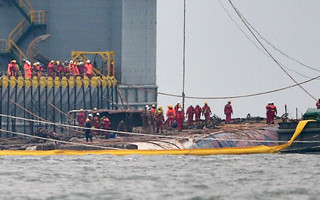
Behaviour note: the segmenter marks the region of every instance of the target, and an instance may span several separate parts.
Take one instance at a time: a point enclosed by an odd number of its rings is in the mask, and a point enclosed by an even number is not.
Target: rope
[[[272,59],[280,68],[291,80],[295,83],[307,94],[316,101],[317,99],[313,96],[304,88],[284,69],[281,65],[272,55],[261,42],[253,32],[245,21],[244,19],[245,19],[243,15],[241,15],[241,14],[233,4],[231,1],[232,0],[228,0],[230,4],[233,8],[241,20],[247,28],[251,33],[253,36],[261,46],[267,53]]]
[[[108,147],[92,145],[88,144],[77,143],[73,142],[58,140],[50,138],[47,138],[36,136],[23,133],[15,132],[7,130],[1,129],[0,130],[2,132],[6,132],[11,133],[17,135],[28,137],[44,140],[55,142],[67,144],[80,145],[90,147],[101,148],[106,149],[110,149],[119,150],[119,148]]]
[[[191,137],[193,138],[188,137],[184,137],[165,135],[160,135],[148,134],[140,133],[128,132],[112,130],[98,129],[93,129],[96,130],[101,131],[118,133],[130,135],[139,136],[145,136],[161,138],[179,139],[180,140],[186,139],[203,140],[224,141],[243,142],[272,143],[284,143],[288,141],[278,141],[262,140],[258,140],[238,139],[229,139],[215,138],[195,137]],[[92,128],[79,127],[79,126],[66,125],[57,123],[47,122],[34,120],[30,119],[26,119],[21,117],[17,117],[3,114],[0,114],[0,116],[5,117],[18,119],[28,121],[32,121],[40,123],[45,123],[52,124],[57,126],[61,126],[73,128],[89,129],[92,130]],[[304,143],[320,143],[320,141],[295,141],[293,142]],[[210,137],[214,137],[215,134],[222,133],[222,131],[220,131],[213,134],[208,134]],[[45,138],[39,137],[37,136],[33,136],[42,139],[47,139]],[[29,136],[31,135],[25,134],[23,135],[25,136]],[[1,129],[0,129],[1,132],[3,130]],[[12,132],[10,133],[14,133],[16,132]]]
[[[185,98],[192,99],[211,99],[215,100],[230,99],[244,98],[258,96],[272,93],[277,92],[291,88],[310,82],[319,78],[320,78],[320,74],[319,76],[314,77],[305,81],[288,86],[272,90],[256,93],[244,95],[232,96],[211,97],[207,97],[191,96],[185,96]],[[156,94],[156,93],[161,95],[175,97],[182,97],[182,95],[179,95],[161,92],[155,92],[154,90],[140,87],[132,84],[128,84],[122,83],[124,85],[135,88],[143,90],[152,92]]]

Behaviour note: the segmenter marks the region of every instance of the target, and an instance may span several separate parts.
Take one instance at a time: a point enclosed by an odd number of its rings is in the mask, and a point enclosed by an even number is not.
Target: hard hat
[[[54,63],[54,60],[51,60],[50,63]]]
[[[98,116],[101,114],[97,113],[95,114]]]
[[[205,102],[203,103],[206,105],[209,103]]]
[[[78,63],[81,65],[83,65],[83,62]]]
[[[155,104],[153,104],[152,107],[155,108]]]
[[[97,109],[95,106],[94,110],[96,111]]]
[[[87,63],[90,63],[90,60],[88,58]]]
[[[13,63],[16,63],[16,60],[12,60]]]
[[[70,64],[73,64],[73,60],[70,60]]]
[[[231,103],[231,100],[229,100],[228,103]]]
[[[80,110],[81,111],[83,111],[82,107]]]
[[[181,108],[183,106],[180,104],[179,103],[178,108]]]
[[[160,114],[161,114],[161,111],[159,109],[157,113]]]
[[[60,61],[56,61],[56,64],[59,65],[60,63]]]
[[[92,117],[92,114],[88,114],[88,117]]]
[[[162,109],[162,106],[160,106],[159,109]]]

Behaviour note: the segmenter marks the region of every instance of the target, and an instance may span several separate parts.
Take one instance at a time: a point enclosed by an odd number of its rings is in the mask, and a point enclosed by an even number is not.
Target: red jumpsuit
[[[105,117],[102,121],[102,129],[109,130],[111,127],[109,118]],[[108,139],[109,134],[106,130],[105,135]]]
[[[109,70],[110,76],[114,76],[114,68],[112,63],[111,62]]]
[[[273,124],[274,124],[274,120],[276,113],[277,115],[277,110],[276,106],[272,104],[270,107],[270,123]]]
[[[168,119],[167,122],[167,126],[170,130],[172,127],[173,123],[175,119],[175,112],[172,107],[168,109],[166,115]]]
[[[15,63],[11,62],[8,64],[8,76],[12,76],[17,77],[17,70],[18,72],[17,65]]]
[[[195,118],[196,122],[199,122],[200,121],[201,113],[201,108],[198,104],[195,108]]]
[[[47,67],[48,72],[48,76],[50,77],[54,77],[55,76],[55,72],[56,68],[55,70],[56,67],[53,62],[50,62]]]
[[[317,109],[320,109],[320,99],[316,104]]]
[[[77,66],[74,64],[69,64],[70,74],[72,76],[78,76],[79,75],[79,71]]]
[[[267,124],[270,124],[271,120],[271,106],[269,103],[266,107],[266,114],[267,120]]]
[[[205,117],[205,120],[206,126],[210,120],[211,109],[206,103],[202,109],[202,112]]]
[[[97,129],[101,128],[100,127],[100,121],[98,116],[95,116],[93,119],[93,126]],[[96,134],[99,132],[96,130],[93,132]]]
[[[176,113],[176,122],[177,120],[178,131],[182,131],[183,127],[183,122],[185,118],[183,110],[180,108]]]
[[[84,127],[85,123],[85,119],[86,119],[84,112],[79,112],[77,118],[79,126]]]
[[[159,133],[159,128],[161,131],[162,134],[163,132],[164,117],[162,113],[158,113],[155,117],[156,125],[156,133]]]
[[[86,75],[86,76],[91,79],[92,77],[92,75],[93,67],[91,63],[87,63],[87,65],[86,63],[84,67]]]
[[[229,123],[230,123],[231,119],[231,115],[233,112],[233,111],[232,107],[230,103],[229,103],[225,105],[224,112],[226,116],[226,121],[224,122]]]
[[[188,108],[186,113],[188,117],[188,126],[193,126],[193,117],[195,113],[195,109],[191,104],[189,108]]]
[[[31,69],[32,70],[31,64],[30,66],[29,63],[25,62],[24,67],[25,74],[25,78],[29,77],[30,79],[32,75]]]

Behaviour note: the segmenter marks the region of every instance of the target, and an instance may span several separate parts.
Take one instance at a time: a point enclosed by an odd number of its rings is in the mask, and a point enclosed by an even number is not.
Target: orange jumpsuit
[[[32,75],[32,66],[30,65],[26,62],[25,61],[24,68],[25,74],[25,78],[29,77],[30,79]]]

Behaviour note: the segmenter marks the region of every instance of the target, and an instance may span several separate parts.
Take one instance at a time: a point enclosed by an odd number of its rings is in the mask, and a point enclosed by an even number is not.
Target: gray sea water
[[[6,156],[0,157],[0,199],[107,199],[300,199],[320,199],[320,168],[319,155],[291,154],[260,154],[255,155],[224,155],[202,156],[176,156],[172,155],[158,156],[145,156],[139,155],[123,156],[101,155],[71,156]]]

